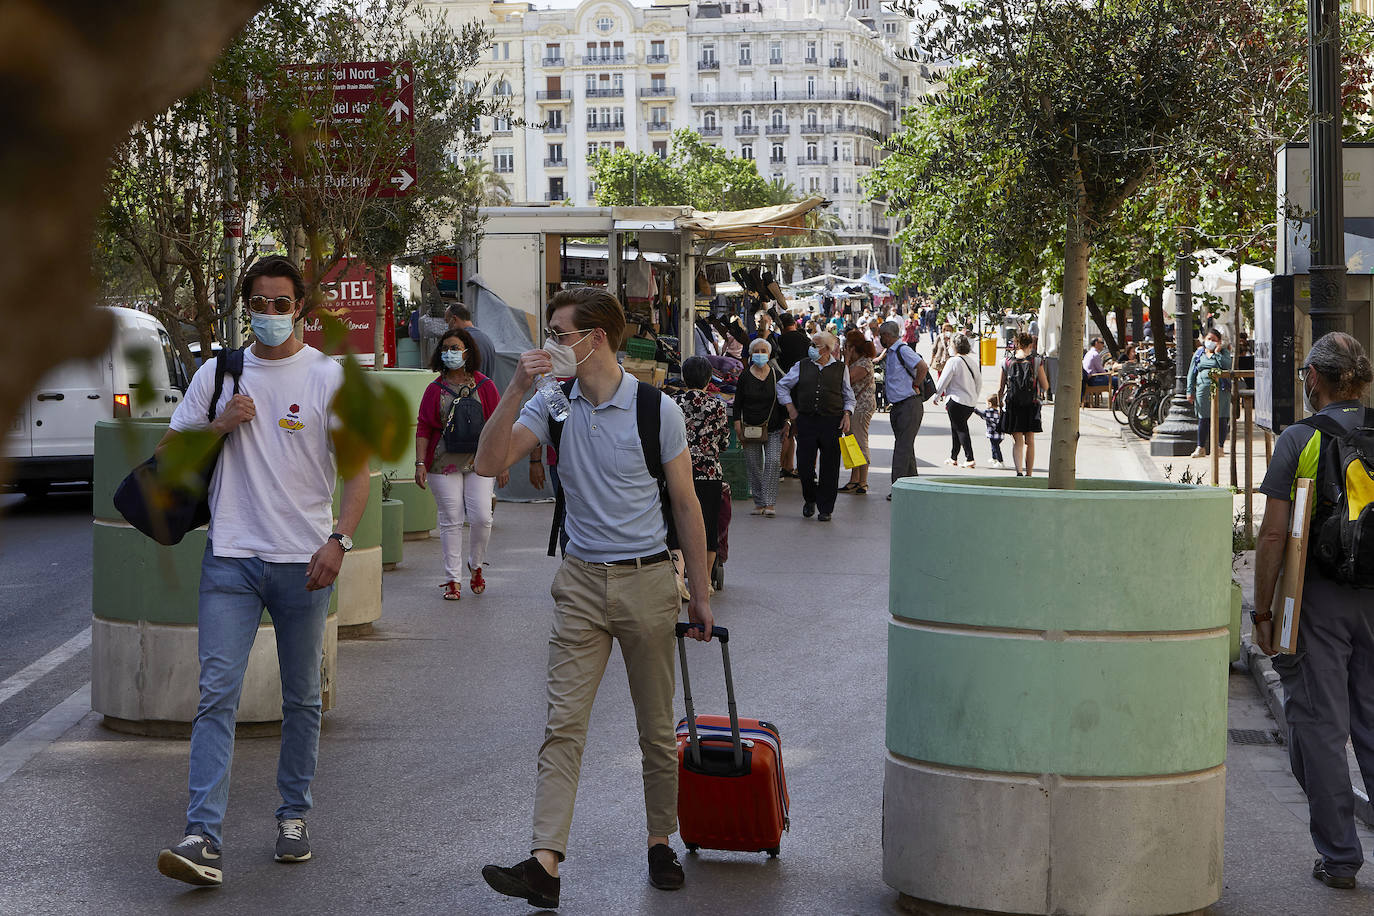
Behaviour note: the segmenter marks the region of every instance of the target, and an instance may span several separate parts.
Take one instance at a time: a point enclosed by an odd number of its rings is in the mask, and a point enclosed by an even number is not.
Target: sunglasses
[[[552,328],[547,328],[547,337],[555,343],[559,344],[563,344],[566,338],[572,337],[574,335],[585,335],[591,333],[593,329],[586,329],[562,331]]]
[[[294,298],[286,296],[271,298],[260,296],[251,296],[248,300],[248,306],[251,311],[258,313],[267,313],[270,305],[276,314],[287,314],[294,310],[296,302]]]

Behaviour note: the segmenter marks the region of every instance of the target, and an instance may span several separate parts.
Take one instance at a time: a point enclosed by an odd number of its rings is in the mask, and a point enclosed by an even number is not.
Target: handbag
[[[840,448],[844,469],[852,469],[866,465],[868,462],[858,444],[855,435],[849,434],[840,437]]]
[[[220,439],[204,459],[199,473],[191,474],[189,480],[169,481],[159,465],[157,454],[134,468],[121,482],[113,495],[113,504],[131,526],[164,546],[177,545],[188,532],[208,523],[211,517],[207,491],[225,441]],[[234,395],[239,394],[239,381],[244,365],[244,349],[222,351],[216,366],[215,383],[208,413],[209,423],[214,421],[226,374],[232,377]]]
[[[770,406],[768,415],[764,423],[760,425],[741,424],[741,443],[762,444],[768,439],[768,429],[776,402],[775,400]],[[772,370],[770,370],[770,380],[772,380]]]

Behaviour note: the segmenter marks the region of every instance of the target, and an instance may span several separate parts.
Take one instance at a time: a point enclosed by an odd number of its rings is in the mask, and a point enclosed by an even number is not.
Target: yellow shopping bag
[[[840,436],[840,443],[842,459],[845,469],[852,469],[866,465],[868,462],[853,435]]]

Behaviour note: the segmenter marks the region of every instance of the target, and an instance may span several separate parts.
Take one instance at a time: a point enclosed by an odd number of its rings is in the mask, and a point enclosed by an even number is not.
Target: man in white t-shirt
[[[311,808],[310,786],[315,772],[321,715],[320,666],[330,593],[367,502],[370,476],[366,468],[344,483],[338,525],[332,524],[332,502],[337,472],[330,434],[332,401],[344,378],[338,363],[293,336],[304,302],[305,285],[298,269],[285,258],[274,256],[256,262],[245,274],[241,289],[256,341],[246,352],[237,394],[231,376],[226,376],[213,422],[208,418],[217,362],[210,360],[195,375],[158,450],[185,431],[208,429],[223,439],[223,449],[210,485],[211,523],[201,571],[198,626],[201,695],[190,742],[189,801],[183,840],[159,853],[158,868],[164,875],[196,885],[217,886],[224,880],[220,831],[227,804],[237,708],[249,656],[264,607],[273,619],[284,696],[282,734],[277,780],[283,804],[277,809],[276,861],[300,863],[311,856],[303,815]]]

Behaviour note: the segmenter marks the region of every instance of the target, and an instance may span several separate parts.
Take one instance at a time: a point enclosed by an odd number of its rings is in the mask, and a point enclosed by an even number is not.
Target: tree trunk
[[[1086,324],[1086,306],[1090,252],[1090,244],[1085,236],[1083,214],[1087,206],[1080,190],[1079,200],[1070,214],[1066,233],[1063,290],[1064,309],[1060,338],[1060,366],[1055,394],[1048,479],[1050,489],[1074,489],[1076,485],[1076,449],[1079,436],[1080,406],[1082,385],[1081,372],[1071,371],[1078,366]]]
[[[1149,280],[1149,311],[1154,358],[1154,362],[1158,366],[1167,360],[1167,339],[1165,327],[1165,317],[1163,307],[1164,258],[1162,252],[1157,252],[1152,256]]]

